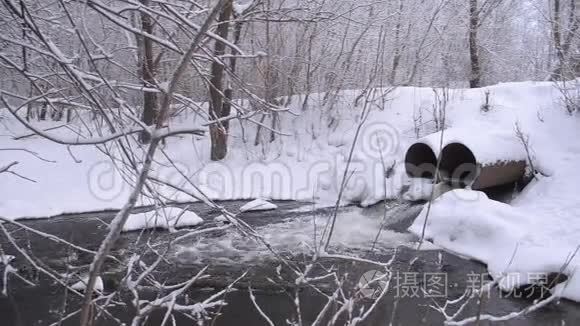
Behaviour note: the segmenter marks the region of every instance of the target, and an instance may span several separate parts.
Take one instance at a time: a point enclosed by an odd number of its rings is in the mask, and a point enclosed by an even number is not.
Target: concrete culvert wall
[[[443,148],[441,156],[440,169],[440,175],[441,179],[448,182],[457,187],[464,187],[473,184],[478,175],[478,167],[476,158],[472,151],[466,146],[460,143],[450,143]]]
[[[426,144],[422,143],[415,143],[408,149],[405,158],[405,166],[407,174],[411,177],[418,178],[433,178],[434,176],[437,161],[437,157],[431,147]]]

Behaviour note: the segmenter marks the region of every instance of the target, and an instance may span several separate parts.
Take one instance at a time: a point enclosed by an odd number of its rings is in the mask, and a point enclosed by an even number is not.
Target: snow
[[[500,161],[517,161],[526,160],[526,154],[524,149],[514,130],[499,130],[491,129],[481,130],[475,125],[474,128],[460,127],[462,128],[451,128],[443,131],[443,137],[442,148],[448,144],[453,143],[460,143],[465,145],[471,150],[475,157],[477,162],[483,165],[490,164]],[[441,132],[437,132],[429,135],[417,141],[430,146],[436,156],[440,152],[441,146]]]
[[[274,204],[267,201],[263,199],[256,199],[243,205],[240,209],[241,212],[258,211],[274,210],[277,209],[277,205]]]
[[[184,208],[174,207],[166,207],[164,208],[143,213],[131,214],[123,227],[123,231],[131,231],[143,229],[148,229],[159,228],[174,231],[178,228],[196,226],[203,223],[203,219],[195,213]]]
[[[552,292],[565,298],[580,301],[580,258],[573,255],[580,244],[576,232],[580,231],[580,224],[574,220],[576,215],[560,216],[554,215],[554,210],[550,209],[550,215],[544,215],[545,212],[536,210],[537,205],[510,205],[491,200],[482,192],[459,189],[447,192],[433,202],[425,228],[425,237],[436,245],[460,255],[478,260],[487,264],[490,275],[499,281],[500,288],[507,290],[532,282],[533,276],[562,272],[569,277],[568,281],[557,286]],[[427,208],[426,205],[409,230],[418,236],[422,234]],[[531,186],[532,191],[548,180],[542,179]],[[568,204],[572,214],[579,213],[577,204],[572,207]],[[542,201],[540,197],[535,197],[535,202]]]
[[[74,290],[82,292],[85,291],[87,284],[89,280],[88,276],[85,276],[79,281],[70,286]],[[104,288],[104,284],[102,279],[99,275],[96,279],[95,285],[94,286],[94,290],[98,292],[103,292]]]
[[[240,15],[244,13],[246,10],[252,6],[254,1],[252,0],[247,0],[243,3],[238,2],[240,1],[235,1],[233,5],[234,13],[235,11],[236,15]]]
[[[8,263],[9,265],[11,261],[15,259],[15,256],[11,255],[7,255],[2,253],[0,255],[0,263],[1,263],[6,266],[8,266]]]
[[[214,219],[214,221],[220,223],[227,222],[230,220],[224,215],[223,214],[216,216]]]
[[[228,221],[227,217],[222,214],[223,215],[219,215],[214,218],[214,221],[217,222],[224,222]]]
[[[261,132],[264,139],[258,147],[253,145],[257,127],[249,121],[232,120],[228,156],[224,161],[212,162],[209,158],[209,137],[186,135],[168,138],[163,150],[187,178],[176,172],[167,159],[159,152],[150,174],[154,177],[183,188],[195,198],[168,186],[156,185],[155,190],[174,202],[191,202],[203,197],[200,191],[213,200],[306,200],[322,205],[333,205],[340,190],[340,186],[346,167],[349,181],[342,197],[342,204],[356,203],[366,207],[387,198],[400,198],[402,189],[409,183],[403,164],[404,152],[410,144],[434,131],[433,124],[426,122],[415,132],[414,117],[421,113],[425,121],[431,118],[429,110],[422,110],[434,101],[433,90],[429,88],[399,87],[385,97],[384,110],[372,110],[361,131],[350,164],[347,163],[360,115],[360,108],[352,104],[360,92],[352,90],[342,92],[333,110],[334,127],[328,128],[329,115],[323,108],[323,94],[311,94],[310,104],[322,109],[301,111],[302,96],[294,97],[290,109],[299,115],[281,114],[279,129],[293,134],[288,137],[280,136],[273,142],[269,142],[269,133]],[[37,159],[31,153],[19,150],[1,151],[0,166],[16,161],[21,162],[11,170],[37,182],[25,181],[11,174],[0,173],[0,216],[12,219],[47,217],[67,213],[120,209],[128,197],[136,174],[117,162],[124,157],[117,145],[112,144],[105,149],[117,159],[114,163],[103,152],[103,146],[63,146],[36,136],[15,140],[13,136],[31,133],[0,108],[0,148],[24,149],[36,153],[47,161]],[[502,145],[509,142],[502,136],[514,134],[514,123],[519,122],[524,132],[546,135],[561,134],[570,127],[571,120],[558,105],[560,93],[551,83],[526,82],[495,85],[488,88],[494,104],[489,112],[481,112],[480,107],[484,97],[484,89],[450,89],[447,123],[451,126],[449,138],[456,129],[458,136],[474,134],[470,141],[487,138],[479,136],[485,131],[496,130],[499,139],[495,148],[504,155],[521,155],[521,147]],[[172,119],[171,130],[196,127],[203,129],[204,120],[198,116],[185,114]],[[530,141],[536,153],[537,167],[550,174],[555,170],[548,155],[553,151],[540,152],[535,143],[541,140],[532,135]],[[77,137],[74,126],[46,131],[52,135],[66,139]],[[35,128],[44,130],[63,125],[63,122],[35,121]],[[138,199],[138,206],[155,205],[147,196]],[[544,138],[567,143],[571,137],[565,134],[558,138],[552,136]],[[144,149],[133,143],[133,148],[141,159]],[[394,164],[391,173],[386,172]],[[554,149],[563,145],[555,144]]]
[[[426,200],[430,199],[433,188],[433,183],[431,179],[419,178],[414,178],[409,181],[409,189],[403,194],[402,198],[407,201],[417,201]]]
[[[518,210],[506,204],[491,200],[482,192],[458,189],[447,192],[433,201],[425,230],[425,239],[432,239],[435,244],[462,255],[474,256],[477,260],[488,261],[502,252],[509,256],[515,251],[515,243],[512,239],[523,237],[522,231],[518,226],[527,220]],[[426,205],[409,230],[420,236],[423,228],[427,207]],[[497,247],[491,247],[486,244],[493,243]]]

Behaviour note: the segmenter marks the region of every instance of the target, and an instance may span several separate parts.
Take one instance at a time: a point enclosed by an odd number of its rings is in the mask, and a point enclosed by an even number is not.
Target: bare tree
[[[211,76],[209,88],[210,96],[210,118],[217,121],[221,118],[226,117],[230,115],[230,106],[224,94],[225,91],[224,78],[225,63],[218,60],[212,61],[211,68]],[[211,159],[215,161],[225,158],[227,151],[227,140],[229,124],[226,120],[225,122],[220,122],[210,125],[211,147]],[[230,21],[233,10],[233,0],[227,0],[218,18],[217,35],[224,40],[228,39]],[[214,49],[214,57],[218,58],[224,55],[226,46],[224,42],[215,40]]]
[[[478,7],[477,0],[469,0],[469,43],[470,65],[471,70],[470,75],[470,88],[477,88],[481,87],[481,70],[478,49],[478,43],[477,38],[479,26],[480,25],[479,18],[479,11]]]
[[[157,92],[149,90],[156,88],[155,73],[156,68],[154,62],[155,60],[153,52],[153,42],[150,38],[137,35],[138,42],[140,49],[141,57],[140,71],[143,79],[144,92],[143,93],[143,107],[142,120],[145,125],[150,126],[154,125],[157,112]],[[141,29],[143,33],[153,35],[153,21],[150,13],[143,11],[140,16],[141,20]],[[149,143],[151,139],[146,131],[140,134],[140,139],[142,143]],[[150,0],[140,0],[141,4],[146,7],[150,6]]]
[[[560,0],[551,0],[552,7],[551,28],[553,44],[555,50],[558,63],[551,75],[551,80],[562,80],[576,77],[576,66],[578,63],[578,58],[573,58],[572,53],[574,46],[578,39],[578,29],[580,26],[580,17],[577,16],[577,2],[574,0],[569,1],[567,6],[567,17],[564,17],[564,12],[562,4]]]

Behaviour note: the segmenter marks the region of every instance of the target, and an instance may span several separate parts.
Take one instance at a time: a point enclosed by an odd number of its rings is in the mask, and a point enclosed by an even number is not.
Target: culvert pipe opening
[[[450,183],[454,186],[463,187],[473,184],[478,176],[478,165],[474,154],[468,147],[461,143],[450,143],[444,147],[441,153],[441,158],[439,174],[441,179]]]
[[[414,143],[407,151],[405,158],[405,168],[408,175],[415,178],[428,178],[433,179],[435,174],[437,159],[435,154],[431,147],[423,143]]]

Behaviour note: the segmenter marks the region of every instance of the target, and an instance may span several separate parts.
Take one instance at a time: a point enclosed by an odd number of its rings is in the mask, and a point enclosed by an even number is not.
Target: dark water
[[[237,291],[229,292],[224,299],[229,303],[222,308],[218,316],[213,316],[205,322],[211,325],[267,325],[249,299],[248,286],[254,289],[258,304],[277,326],[297,319],[297,312],[293,301],[296,294],[300,299],[300,314],[304,325],[312,323],[326,302],[325,297],[309,288],[297,288],[294,284],[295,278],[287,267],[281,267],[279,277],[276,270],[280,263],[264,249],[241,236],[234,236],[235,230],[211,233],[203,244],[197,239],[188,244],[196,251],[171,250],[155,277],[169,284],[186,281],[207,264],[209,277],[195,284],[187,295],[191,302],[204,299],[225,287],[245,272],[248,274],[236,284]],[[443,323],[443,316],[429,306],[461,296],[477,274],[483,282],[487,277],[484,265],[437,250],[419,251],[413,250],[413,237],[404,232],[421,207],[393,205],[388,210],[389,218],[379,245],[372,251],[368,250],[372,240],[365,246],[355,237],[347,236],[341,245],[331,246],[331,252],[350,254],[385,262],[395,255],[392,280],[387,294],[364,325],[438,325]],[[11,245],[5,235],[0,234],[0,243],[4,252],[17,257],[13,264],[28,279],[35,280],[36,286],[29,286],[12,276],[8,284],[8,296],[0,296],[0,326],[49,325],[79,308],[80,298],[65,292],[62,286],[35,271]],[[278,202],[279,209],[271,212],[248,212],[240,216],[244,221],[268,234],[273,242],[288,235],[289,240],[277,244],[276,250],[299,268],[304,268],[311,260],[307,250],[299,250],[292,240],[295,234],[285,234],[302,225],[296,221],[310,222],[313,218],[323,219],[331,212],[327,209],[312,209],[305,204],[294,202]],[[113,213],[106,212],[55,217],[50,219],[23,222],[28,226],[55,235],[91,250],[96,250],[107,231]],[[14,226],[5,225],[13,238],[39,261],[60,272],[87,270],[91,255],[75,252],[63,245],[42,238]],[[565,300],[522,318],[503,323],[509,325],[576,325],[580,320],[580,305]],[[147,261],[148,245],[164,243],[178,235],[158,230],[142,234],[138,232],[124,234],[114,250],[114,255],[124,262],[134,253],[143,253]],[[532,299],[514,297],[495,290],[478,305],[476,301],[467,306],[462,316],[469,317],[480,312],[501,315],[520,310],[532,303]],[[345,277],[346,289],[357,283],[363,274],[377,268],[366,263],[329,258],[319,260],[320,268],[332,268]],[[353,223],[347,228],[355,228],[370,221],[380,221],[384,213],[384,206],[380,205],[366,209],[350,207],[341,209],[340,215],[344,224]],[[106,294],[119,289],[124,268],[109,260],[103,274]],[[134,312],[127,294],[122,291],[114,299],[120,303],[109,310],[117,320],[130,324]],[[202,204],[194,204],[190,207],[205,220],[203,227],[216,226],[212,218],[220,214]],[[426,287],[431,278],[445,275],[444,286],[436,287],[436,293],[429,296],[416,291],[416,287]],[[158,311],[148,320],[147,325],[160,325],[164,311]],[[97,320],[97,325],[119,325],[112,317],[103,316]],[[196,323],[179,314],[175,314],[178,325],[191,325]],[[235,209],[244,203],[234,201],[222,203],[228,208]],[[78,325],[78,319],[74,316],[64,321],[61,325]],[[156,293],[143,289],[143,298],[154,298]],[[370,300],[362,300],[360,304],[369,306]],[[364,236],[366,229],[356,236]],[[328,283],[328,292],[334,286]],[[277,280],[274,285],[269,279]]]

